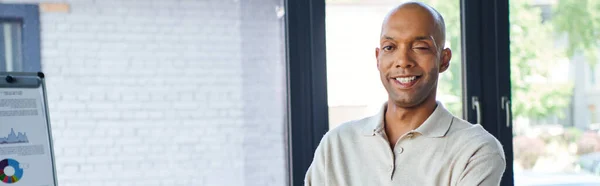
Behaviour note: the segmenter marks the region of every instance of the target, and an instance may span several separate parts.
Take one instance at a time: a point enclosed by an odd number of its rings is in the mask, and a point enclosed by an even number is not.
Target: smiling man
[[[436,98],[438,78],[440,74],[448,69],[452,53],[450,49],[444,47],[445,39],[445,24],[441,15],[431,7],[422,3],[410,2],[401,5],[391,11],[383,21],[380,38],[380,46],[374,51],[381,80],[388,93],[388,100],[377,115],[359,120],[348,122],[330,131],[324,136],[316,150],[314,158],[305,178],[306,185],[317,186],[417,185],[422,186],[462,185],[466,186],[483,185],[498,185],[505,170],[506,162],[501,144],[481,126],[472,124],[453,116]]]

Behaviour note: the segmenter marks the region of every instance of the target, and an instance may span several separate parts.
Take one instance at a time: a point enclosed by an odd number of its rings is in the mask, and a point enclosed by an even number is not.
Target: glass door
[[[513,163],[515,185],[600,185],[600,109],[600,92],[598,59],[600,38],[600,1],[563,0],[558,1],[510,0],[509,4],[510,38],[510,72],[512,103]]]

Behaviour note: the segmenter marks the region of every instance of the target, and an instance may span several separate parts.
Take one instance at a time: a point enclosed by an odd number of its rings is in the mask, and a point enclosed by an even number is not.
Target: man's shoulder
[[[364,135],[367,127],[368,127],[368,125],[377,120],[376,116],[370,116],[364,118],[348,121],[343,123],[327,132],[323,138],[325,139],[323,140],[331,140],[335,141],[340,140],[357,139],[355,137],[360,135]]]
[[[480,153],[497,153],[504,157],[504,151],[502,146],[498,139],[491,134],[484,128],[479,124],[473,124],[469,122],[456,117],[454,117],[452,123],[450,130],[447,136],[457,143],[467,149],[471,149]]]

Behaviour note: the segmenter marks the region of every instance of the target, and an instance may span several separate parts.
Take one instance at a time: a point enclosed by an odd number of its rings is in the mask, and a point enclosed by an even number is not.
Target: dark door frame
[[[491,0],[487,1],[475,0],[461,0],[461,15],[463,63],[463,108],[464,118],[473,123],[480,121],[482,126],[499,140],[503,147],[506,159],[506,167],[501,184],[503,186],[514,186],[512,130],[511,108],[510,69],[509,8],[508,0]]]
[[[288,96],[289,148],[290,186],[296,186],[303,185],[303,180],[306,172],[313,159],[314,152],[322,137],[328,130],[328,113],[327,90],[325,32],[325,0],[304,0],[300,1],[288,0],[285,5],[286,15],[286,28],[287,50]]]

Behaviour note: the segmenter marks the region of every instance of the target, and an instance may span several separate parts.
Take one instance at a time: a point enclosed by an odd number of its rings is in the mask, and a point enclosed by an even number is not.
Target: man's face
[[[447,69],[451,54],[449,49],[438,51],[442,48],[437,45],[439,36],[439,32],[433,18],[429,12],[425,10],[417,8],[404,8],[397,11],[390,15],[382,27],[382,31],[380,41],[380,46],[376,50],[377,62],[381,80],[389,95],[390,100],[400,107],[412,107],[417,106],[431,96],[435,96],[438,78],[439,74]]]

